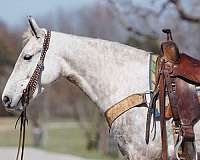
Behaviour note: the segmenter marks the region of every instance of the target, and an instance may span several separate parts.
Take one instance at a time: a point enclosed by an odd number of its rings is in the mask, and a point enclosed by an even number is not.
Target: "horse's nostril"
[[[5,96],[4,95],[3,100],[4,105],[9,105],[11,103],[11,99],[7,96]]]

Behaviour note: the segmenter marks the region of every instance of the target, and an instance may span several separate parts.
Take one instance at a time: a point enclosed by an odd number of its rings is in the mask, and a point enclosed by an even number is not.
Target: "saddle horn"
[[[178,63],[180,58],[179,50],[176,44],[173,40],[172,38],[172,34],[170,29],[162,29],[162,32],[166,34],[167,34],[167,41],[163,42],[161,45],[161,55],[168,61],[174,63]]]
[[[170,29],[162,29],[162,32],[167,34],[167,41],[171,40],[172,41],[173,41],[172,34]]]

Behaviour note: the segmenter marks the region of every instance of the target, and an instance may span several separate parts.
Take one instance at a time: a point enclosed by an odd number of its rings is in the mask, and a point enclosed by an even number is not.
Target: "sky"
[[[48,13],[54,13],[60,8],[65,9],[68,11],[76,10],[82,7],[87,6],[99,1],[108,1],[106,0],[0,0],[0,21],[6,22],[5,23],[9,26],[13,28],[13,27],[17,27],[21,25],[22,23],[26,21],[26,16],[31,15],[34,17],[45,15]],[[152,0],[132,0],[136,5],[144,6],[144,7],[148,8],[154,7],[150,5]],[[124,2],[127,0],[119,0],[119,2]],[[164,0],[159,0],[159,2],[162,2],[166,0]]]
[[[46,13],[53,12],[57,10],[57,9],[61,7],[68,10],[75,10],[81,8],[79,7],[84,7],[84,5],[90,5],[96,1],[97,0],[0,0],[1,4],[0,5],[0,20],[4,22],[9,26],[13,27],[16,25],[20,25],[24,20],[27,15],[37,16],[42,15]]]

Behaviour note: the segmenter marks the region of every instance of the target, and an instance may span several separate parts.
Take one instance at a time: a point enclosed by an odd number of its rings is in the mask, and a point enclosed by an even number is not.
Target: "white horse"
[[[83,37],[55,32],[52,31],[49,49],[48,49],[44,63],[44,70],[42,73],[40,82],[32,98],[32,100],[37,96],[50,84],[62,76],[79,86],[97,105],[103,113],[110,107],[128,96],[135,93],[144,93],[149,90],[149,63],[150,53],[142,50],[138,49],[114,42],[103,40]],[[160,132],[157,128],[157,138],[147,146],[145,143],[145,128],[147,108],[143,107],[135,108],[128,111],[115,120],[110,130],[114,137],[122,154],[124,160],[149,160],[160,159],[161,153],[161,147]],[[2,97],[3,102],[7,110],[15,111],[19,111],[23,110],[20,99],[21,99],[22,93],[28,83],[39,60],[42,49],[42,45],[45,34],[48,31],[39,27],[33,18],[29,17],[29,21],[32,26],[24,35],[27,42],[22,51],[16,63],[13,71],[5,87]],[[171,128],[171,124],[168,128],[169,156],[174,158],[173,147],[173,141]],[[200,144],[200,127],[198,123],[195,128],[196,140]],[[197,143],[197,148],[199,151],[200,147]]]

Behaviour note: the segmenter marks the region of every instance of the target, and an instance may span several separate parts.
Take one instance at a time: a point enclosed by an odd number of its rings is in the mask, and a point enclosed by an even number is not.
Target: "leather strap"
[[[169,102],[172,109],[173,120],[175,121],[176,125],[180,125],[177,123],[179,122],[179,118],[177,106],[176,95],[176,85],[175,78],[171,78],[169,73],[170,71],[166,69],[166,68],[168,65],[169,64],[165,63],[165,69],[164,72],[166,84],[168,96],[169,96]]]
[[[158,98],[159,92],[158,87],[153,93],[151,96],[151,99],[147,114],[146,126],[145,139],[147,145],[149,142],[150,133],[150,129],[151,123],[152,115],[155,115],[155,110],[156,104],[155,106],[156,102],[157,98]],[[154,136],[155,138],[155,133]]]
[[[160,91],[159,92],[159,97],[160,113],[161,113],[160,118],[161,135],[162,145],[162,160],[167,160],[168,158],[167,140],[166,124],[165,117],[165,84],[164,73],[162,72],[160,76],[159,87]],[[161,66],[165,67],[164,66],[164,61],[161,61]]]
[[[146,105],[146,99],[145,94],[134,94],[126,98],[121,101],[110,107],[109,108],[105,113],[105,116],[108,124],[111,129],[111,127],[113,122],[121,115],[132,108],[141,106],[142,104]]]

